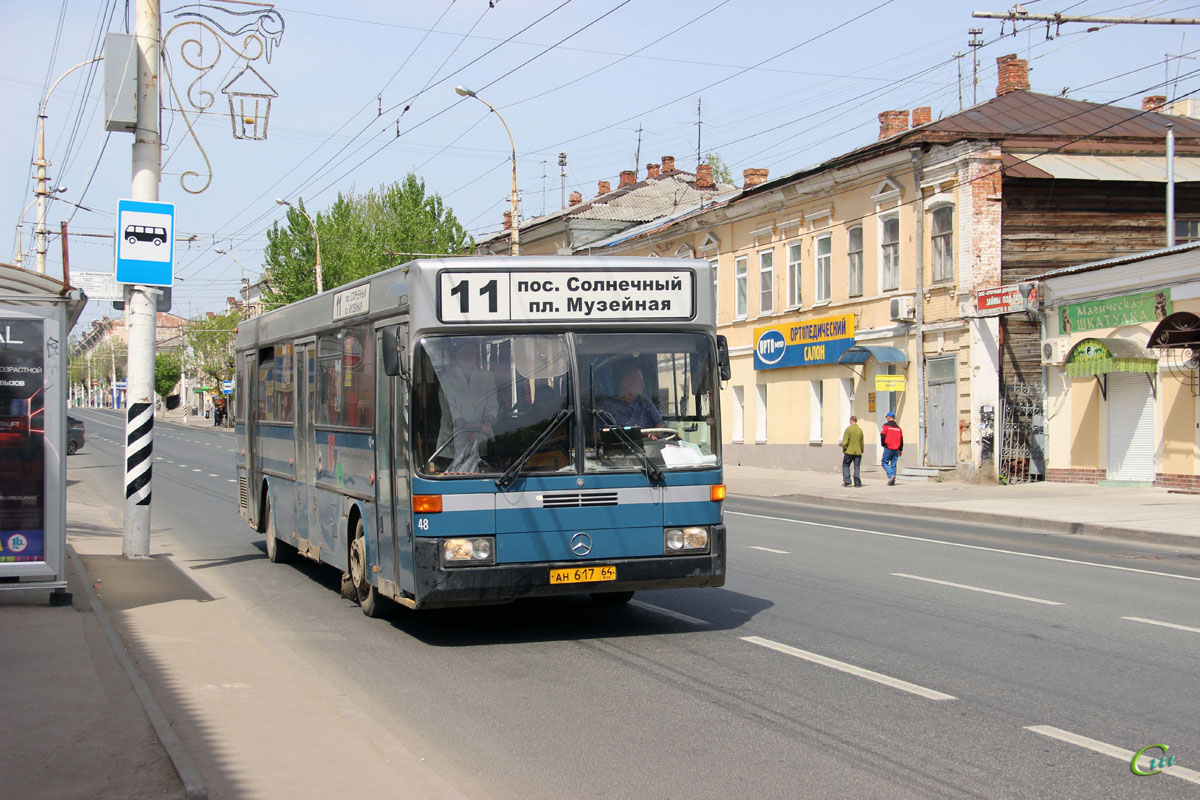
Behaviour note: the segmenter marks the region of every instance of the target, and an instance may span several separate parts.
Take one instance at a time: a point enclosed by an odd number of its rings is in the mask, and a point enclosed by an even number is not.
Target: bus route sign
[[[441,322],[531,322],[642,319],[687,320],[695,316],[694,273],[685,270],[637,271],[497,271],[479,272],[447,270],[440,273],[438,287],[438,311]]]
[[[173,254],[175,209],[173,204],[122,199],[118,201],[115,258],[116,282],[121,283],[160,286],[173,286]]]

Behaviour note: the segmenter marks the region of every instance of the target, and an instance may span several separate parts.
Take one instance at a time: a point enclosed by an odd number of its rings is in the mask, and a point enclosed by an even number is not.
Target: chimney
[[[655,178],[659,177],[660,171],[660,165],[655,163],[650,163],[646,165],[647,173],[647,179]]]
[[[1162,111],[1167,102],[1167,97],[1160,95],[1152,95],[1150,96],[1145,96],[1142,101],[1142,111]]]
[[[608,194],[611,190],[611,186],[610,182],[606,180],[601,180],[603,181],[598,181],[598,195]]]
[[[666,173],[671,172],[675,170],[675,156],[663,156],[661,159],[661,172]]]
[[[1016,54],[1009,54],[997,58],[998,80],[996,96],[999,97],[1017,90],[1031,90],[1028,76],[1028,65],[1026,60],[1017,58]]]
[[[512,215],[511,211],[504,211],[504,217],[503,230],[512,230]]]
[[[569,197],[569,206],[575,206],[581,204],[582,200],[582,196],[580,192],[574,190]]]
[[[916,127],[931,122],[931,107],[920,107],[912,109],[912,127]]]
[[[909,121],[909,112],[906,110],[892,110],[880,113],[878,117],[880,124],[880,128],[879,139],[882,140],[903,132],[908,129]]]
[[[695,185],[697,189],[711,189],[715,188],[712,170],[712,166],[708,164],[701,164],[697,166]]]
[[[624,188],[637,182],[636,171],[632,170],[624,170],[620,172],[619,188]]]
[[[744,181],[743,188],[748,188],[759,185],[767,181],[769,170],[765,168],[748,168],[744,170]]]

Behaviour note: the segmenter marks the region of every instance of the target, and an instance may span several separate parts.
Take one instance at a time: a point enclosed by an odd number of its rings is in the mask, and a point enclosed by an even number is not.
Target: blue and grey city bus
[[[388,598],[413,609],[508,602],[523,597],[586,593],[603,603],[625,603],[636,590],[724,585],[726,560],[718,384],[729,375],[727,347],[716,334],[712,267],[705,261],[633,258],[483,257],[416,260],[242,322],[236,337],[239,507],[252,528],[265,535],[268,558],[282,562],[298,553],[343,571],[343,592],[374,617]]]

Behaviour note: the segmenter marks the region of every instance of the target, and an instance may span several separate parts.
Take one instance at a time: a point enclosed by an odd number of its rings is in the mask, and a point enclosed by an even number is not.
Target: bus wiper
[[[507,488],[517,477],[527,462],[543,443],[567,420],[573,416],[573,408],[567,407],[558,411],[556,415],[543,431],[518,457],[513,463],[495,482],[496,486],[502,490]]]
[[[592,411],[596,417],[607,418],[609,426],[608,430],[612,431],[643,464],[643,471],[651,482],[660,483],[664,481],[663,473],[650,459],[641,445],[633,440],[616,421],[612,414],[602,409]]]

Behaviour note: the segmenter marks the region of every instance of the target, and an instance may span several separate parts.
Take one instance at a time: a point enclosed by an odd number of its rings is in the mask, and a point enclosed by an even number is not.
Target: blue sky
[[[177,205],[177,234],[197,238],[176,248],[175,313],[190,316],[223,308],[226,297],[236,294],[243,267],[257,277],[267,228],[283,213],[274,198],[303,199],[310,212],[325,210],[340,191],[364,191],[416,172],[476,236],[497,229],[509,202],[509,143],[501,125],[480,102],[454,94],[457,83],[471,88],[502,112],[515,137],[524,218],[560,206],[559,151],[568,153],[567,190],[593,196],[600,179],[617,183],[619,172],[675,155],[679,168],[694,170],[697,149],[718,152],[740,181],[743,168],[766,167],[776,177],[874,140],[880,111],[931,105],[935,119],[973,103],[968,28],[980,27],[978,102],[994,96],[996,57],[1012,52],[1030,60],[1033,91],[1139,108],[1142,94],[1186,95],[1200,89],[1200,31],[1194,26],[1103,25],[1023,23],[1018,26],[970,17],[973,10],[1007,11],[1006,5],[946,0],[856,0],[821,4],[754,0],[455,0],[327,2],[292,0],[273,6],[286,26],[270,57],[253,64],[279,95],[272,100],[266,141],[235,140],[223,87],[242,67],[227,47],[210,73],[189,68],[202,54],[179,47],[190,31],[183,26],[168,35],[168,63],[181,103],[164,83],[162,200]],[[126,3],[114,0],[1,1],[7,34],[0,56],[0,139],[6,146],[0,182],[3,258],[14,260],[17,220],[33,196],[32,168],[38,108],[47,87],[67,69],[93,56],[104,31],[125,31]],[[47,226],[54,233],[69,219],[72,271],[111,271],[116,200],[130,196],[132,134],[103,132],[102,73],[83,68],[61,82],[47,106],[46,139],[52,181],[68,188],[48,207]],[[1030,0],[1028,12],[1131,17],[1200,17],[1200,3]],[[164,34],[203,6],[162,2]],[[187,87],[216,96],[207,112],[198,114],[187,103]],[[207,178],[206,157],[213,167],[210,187],[195,195],[180,187],[182,172],[199,172],[186,184],[193,189]],[[54,235],[49,248],[47,273],[61,277],[60,243]],[[24,217],[23,243],[31,269],[34,208]],[[83,319],[114,313],[106,303],[92,303]],[[216,58],[216,41],[205,34],[203,59]],[[223,4],[236,12],[253,8],[246,4]]]

